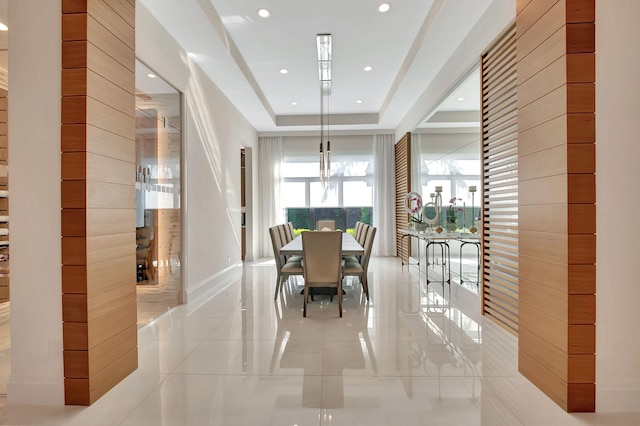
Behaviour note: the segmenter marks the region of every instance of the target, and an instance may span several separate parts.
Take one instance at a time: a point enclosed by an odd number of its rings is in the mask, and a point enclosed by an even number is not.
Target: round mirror
[[[439,214],[436,203],[432,202],[427,202],[424,206],[422,210],[423,215],[423,221],[429,225],[435,225],[439,220]]]
[[[422,207],[422,198],[420,194],[416,192],[408,192],[405,198],[405,208],[406,212],[412,215],[419,213]]]

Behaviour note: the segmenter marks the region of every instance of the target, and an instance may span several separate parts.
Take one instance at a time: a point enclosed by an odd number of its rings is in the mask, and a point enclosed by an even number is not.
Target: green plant
[[[452,197],[449,201],[449,206],[447,207],[446,214],[446,221],[449,222],[455,223],[457,221],[457,217],[456,212],[461,211],[462,211],[462,209],[458,207],[456,207],[456,203],[457,201],[461,201],[461,198]]]
[[[300,228],[298,229],[294,229],[294,234],[296,237],[300,235],[302,232],[306,232],[310,230],[305,228],[304,228]]]

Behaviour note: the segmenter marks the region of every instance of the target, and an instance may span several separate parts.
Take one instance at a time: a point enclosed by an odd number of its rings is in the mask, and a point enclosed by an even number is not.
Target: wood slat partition
[[[482,226],[483,268],[483,313],[513,334],[518,333],[518,219],[518,161],[517,106],[516,40],[514,23],[482,54],[482,76],[483,178],[483,222]]]
[[[135,10],[133,2],[100,0],[62,0],[62,75],[61,79],[62,105],[61,149],[62,153],[62,274],[63,348],[65,383],[65,403],[72,405],[90,405],[137,368],[136,260],[135,255],[135,133],[134,114],[135,59],[134,40]]]
[[[595,411],[595,403],[595,152],[595,0],[517,0],[517,7],[519,180],[520,192],[520,234],[519,238],[520,298],[519,371],[567,411]]]
[[[403,242],[402,236],[399,230],[406,229],[410,217],[405,208],[405,196],[410,191],[411,173],[411,133],[407,132],[400,141],[395,144],[395,186],[396,192],[396,250],[397,254],[404,262],[408,263],[409,256],[411,255],[411,247],[407,239]]]

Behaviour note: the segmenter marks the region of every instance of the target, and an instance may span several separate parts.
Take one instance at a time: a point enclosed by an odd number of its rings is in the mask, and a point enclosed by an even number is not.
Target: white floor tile
[[[481,316],[479,295],[454,283],[451,288],[437,281],[427,285],[414,267],[401,269],[398,258],[372,258],[369,281],[371,300],[367,303],[358,280],[349,280],[345,286],[343,318],[338,317],[338,299],[319,295],[309,303],[307,317],[302,317],[301,279],[289,281],[274,302],[275,267],[267,262],[245,265],[245,274],[210,299],[177,307],[139,328],[139,369],[89,407],[30,407],[10,406],[0,397],[0,424],[59,425],[321,425],[477,425],[488,426],[549,425],[640,425],[640,414],[567,414],[517,372],[517,339]]]

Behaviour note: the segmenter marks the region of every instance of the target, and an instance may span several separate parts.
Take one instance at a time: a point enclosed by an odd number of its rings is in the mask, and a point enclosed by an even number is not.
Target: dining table
[[[351,234],[344,232],[342,234],[342,256],[348,256],[352,255],[359,256],[364,255],[364,249]],[[280,254],[287,256],[294,255],[303,255],[302,238],[300,234],[287,244],[280,248]],[[317,232],[323,232],[321,231],[314,231]],[[307,231],[310,232],[315,232],[313,231]]]

